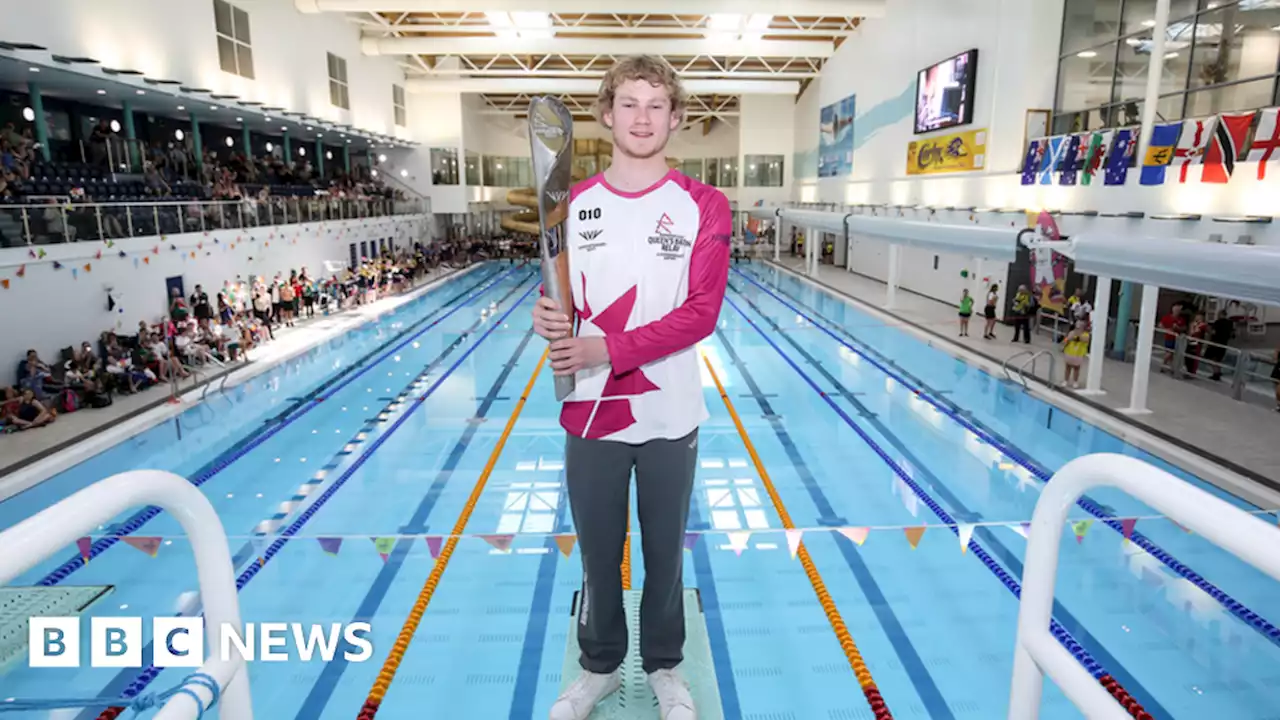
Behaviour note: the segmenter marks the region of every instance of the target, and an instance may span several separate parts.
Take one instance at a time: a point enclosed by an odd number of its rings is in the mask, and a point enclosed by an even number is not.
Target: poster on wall
[[[820,124],[818,170],[818,177],[834,177],[848,175],[852,173],[852,162],[854,133],[855,95],[851,95],[837,102],[823,107],[820,112]]]
[[[907,175],[978,171],[985,167],[985,153],[986,129],[982,128],[963,132],[948,134],[910,142],[907,155]]]

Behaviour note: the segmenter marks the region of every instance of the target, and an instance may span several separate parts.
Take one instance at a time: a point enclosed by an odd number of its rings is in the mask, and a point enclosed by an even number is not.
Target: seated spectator
[[[175,287],[171,289],[171,299],[169,307],[169,311],[170,319],[175,323],[182,323],[189,317],[189,307],[181,296],[178,288]]]
[[[144,182],[149,193],[154,196],[168,196],[172,194],[171,188],[158,171],[154,163],[148,161],[145,166],[144,175]]]
[[[62,389],[61,385],[55,382],[53,376],[51,368],[40,359],[36,350],[30,348],[25,359],[20,362],[18,371],[19,381],[19,387],[30,389],[40,398],[44,398],[46,392],[55,392]]]
[[[16,411],[3,418],[6,428],[11,427],[21,430],[25,430],[42,426],[52,423],[55,418],[54,413],[43,405],[30,388],[22,389],[22,391]]]

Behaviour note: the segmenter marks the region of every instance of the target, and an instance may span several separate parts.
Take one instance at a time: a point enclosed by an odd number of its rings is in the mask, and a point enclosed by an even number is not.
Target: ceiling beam
[[[439,69],[434,69],[428,72],[417,72],[409,76],[418,78],[495,77],[509,77],[516,75],[521,77],[574,78],[590,78],[597,79],[602,78],[611,62],[592,69],[542,69],[525,71],[518,68],[493,68],[471,69],[462,67]],[[680,77],[685,80],[698,79],[786,80],[801,81],[810,80],[819,75],[821,71],[805,69],[801,70],[776,72],[755,70],[750,71],[736,70],[726,71],[712,70],[679,71]]]
[[[416,78],[406,81],[406,90],[415,93],[443,92],[512,94],[516,93],[563,94],[585,94],[592,95],[599,91],[600,80],[590,78],[542,78],[514,77],[510,78],[464,78],[434,79]],[[797,81],[741,80],[722,79],[690,79],[683,82],[686,92],[693,94],[739,95],[744,94],[760,94],[793,96],[798,93],[800,85]]]
[[[760,41],[748,43],[706,39],[662,39],[557,37],[537,38],[467,37],[389,37],[365,35],[361,42],[364,55],[496,55],[500,54],[531,55],[555,54],[570,55],[616,55],[647,54],[673,56],[706,55],[737,57],[748,54],[754,57],[800,57],[829,58],[835,51],[834,42],[818,40],[800,40]]]
[[[485,0],[481,4],[470,0],[294,0],[296,8],[303,13],[337,12],[432,12],[444,13],[496,11],[518,12],[525,11],[571,14],[586,13],[608,13],[635,14],[639,6],[644,12],[655,14],[710,14],[714,13],[775,14],[782,11],[791,16],[838,16],[881,17],[885,16],[885,0],[791,0],[783,5],[776,0],[647,0],[639,3],[634,0]]]

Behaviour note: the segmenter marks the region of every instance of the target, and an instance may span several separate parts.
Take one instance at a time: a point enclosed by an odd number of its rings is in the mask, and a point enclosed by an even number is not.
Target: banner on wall
[[[907,157],[907,175],[976,171],[985,168],[985,152],[986,130],[982,128],[968,131],[937,136],[909,143]]]
[[[818,177],[837,177],[851,174],[854,136],[855,95],[851,95],[843,99],[821,108],[818,156]]]

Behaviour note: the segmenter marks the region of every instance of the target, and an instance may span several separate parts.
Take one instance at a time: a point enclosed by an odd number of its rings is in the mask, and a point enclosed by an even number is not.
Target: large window
[[[231,5],[223,0],[214,0],[215,20],[220,67],[223,71],[250,79],[254,79],[249,17],[245,11]]]
[[[520,157],[485,156],[483,160],[483,179],[484,185],[492,187],[501,187],[522,188],[534,186],[530,157]]]
[[[393,96],[394,118],[395,125],[403,127],[407,125],[407,117],[404,87],[399,85],[393,85]]]
[[[331,104],[339,108],[350,109],[347,75],[347,67],[345,59],[328,52],[328,70]]]
[[[1157,108],[1157,121],[1169,121],[1269,106],[1279,102],[1277,83],[1280,70],[1280,6],[1273,0],[1171,0]],[[1053,134],[1139,124],[1153,40],[1155,0],[1066,0],[1053,127]]]
[[[743,186],[748,187],[782,187],[784,183],[784,155],[748,155],[744,157],[745,167]]]
[[[737,187],[737,158],[731,157],[725,158],[709,158],[705,159],[706,167],[706,177],[704,182],[713,187]]]
[[[433,185],[459,185],[459,171],[457,150],[452,148],[431,148],[430,153]]]
[[[679,171],[683,174],[697,181],[703,181],[703,167],[704,161],[700,158],[694,158],[692,159],[686,159],[682,160],[679,166]]]

